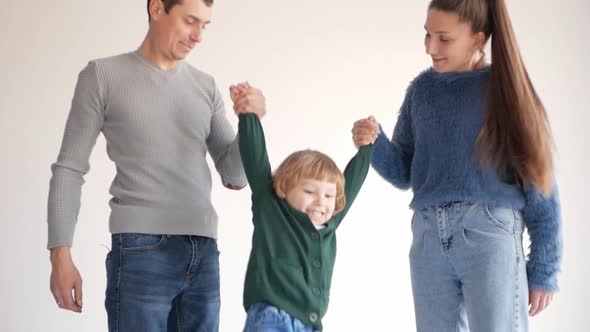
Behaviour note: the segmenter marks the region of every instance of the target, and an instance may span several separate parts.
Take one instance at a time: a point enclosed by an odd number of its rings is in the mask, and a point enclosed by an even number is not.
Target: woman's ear
[[[485,40],[485,36],[484,32],[478,32],[474,34],[474,41],[473,48],[474,46],[474,51],[479,50],[483,50],[484,48]]]

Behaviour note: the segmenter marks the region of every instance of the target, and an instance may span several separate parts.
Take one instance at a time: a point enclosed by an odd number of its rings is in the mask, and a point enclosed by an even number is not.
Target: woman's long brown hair
[[[483,167],[491,161],[499,174],[503,175],[511,168],[522,186],[534,185],[547,196],[553,187],[552,140],[548,121],[544,107],[532,84],[522,59],[504,0],[432,0],[428,8],[457,13],[462,22],[470,23],[473,33],[484,32],[486,39],[492,38],[491,51],[492,64],[488,89],[488,111],[482,128],[478,136],[476,144],[478,154]]]

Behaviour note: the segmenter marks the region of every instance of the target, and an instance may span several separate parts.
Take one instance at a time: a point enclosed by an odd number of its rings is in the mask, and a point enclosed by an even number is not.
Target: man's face
[[[203,31],[210,22],[212,13],[212,8],[207,6],[202,0],[184,0],[179,4],[172,7],[168,13],[164,12],[164,7],[160,0],[153,0],[159,3],[155,14],[152,14],[152,22],[155,40],[155,46],[158,52],[166,59],[172,61],[178,61],[184,59],[196,45],[202,41],[203,35]]]

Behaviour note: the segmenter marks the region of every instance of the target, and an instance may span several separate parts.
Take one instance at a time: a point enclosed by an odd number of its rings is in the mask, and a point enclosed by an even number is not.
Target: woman
[[[553,179],[550,130],[544,108],[530,81],[518,49],[504,0],[431,0],[427,13],[425,43],[426,51],[432,58],[433,67],[418,75],[408,88],[391,141],[381,132],[375,144],[372,166],[385,179],[400,189],[412,189],[414,196],[410,206],[414,211],[412,223],[413,238],[410,260],[417,329],[421,331],[526,331],[528,327],[526,310],[530,303],[529,315],[533,316],[546,308],[558,288],[556,277],[561,262],[561,240],[559,202]],[[360,142],[380,131],[377,121],[371,117],[356,122],[353,131],[353,141]],[[526,262],[523,252],[522,233],[525,225],[531,238],[531,251]],[[492,66],[486,63],[483,49],[491,36]]]

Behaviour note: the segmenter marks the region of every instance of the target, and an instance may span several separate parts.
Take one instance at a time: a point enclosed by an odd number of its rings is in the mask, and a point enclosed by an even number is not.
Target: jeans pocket
[[[426,230],[425,227],[431,223],[431,214],[428,208],[423,208],[421,209],[417,209],[413,210],[410,226],[411,227],[411,231],[414,235],[418,235]],[[435,222],[431,224],[436,224]]]
[[[515,217],[515,213],[512,208],[498,207],[489,206],[488,204],[483,204],[484,213],[489,221],[494,225],[509,234],[514,234]]]
[[[166,235],[156,234],[127,233],[122,233],[120,238],[121,242],[121,249],[126,252],[145,251],[153,250],[157,249],[167,242],[168,237]]]
[[[279,328],[285,325],[285,317],[278,308],[271,305],[264,305],[259,311],[256,316],[256,326],[260,328]]]

